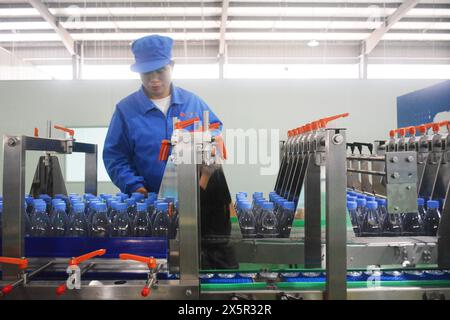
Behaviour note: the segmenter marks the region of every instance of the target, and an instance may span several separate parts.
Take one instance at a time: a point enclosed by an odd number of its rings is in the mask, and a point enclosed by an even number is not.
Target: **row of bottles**
[[[139,193],[133,193],[130,197],[122,192],[115,195],[102,194],[99,198],[89,193],[82,196],[77,194],[63,195],[57,195],[53,198],[47,195],[40,195],[37,200],[27,194],[25,201],[25,228],[26,236],[39,237],[149,237],[175,237],[178,229],[178,202],[173,198],[158,199],[156,194],[152,193],[147,197]],[[3,207],[3,202],[0,202],[0,232]]]
[[[286,200],[274,192],[269,193],[269,202],[264,198],[262,192],[257,192],[253,193],[253,202],[248,201],[246,192],[239,192],[236,196],[235,208],[239,224],[243,238],[289,238],[295,214],[295,203]]]
[[[394,214],[388,214],[386,199],[382,199],[369,196],[350,191],[347,194],[347,208],[354,233],[358,237],[389,236],[436,236],[440,220],[439,201],[431,200],[426,202],[427,209],[425,209],[425,202],[423,198],[417,198],[418,210],[414,212],[410,212]]]

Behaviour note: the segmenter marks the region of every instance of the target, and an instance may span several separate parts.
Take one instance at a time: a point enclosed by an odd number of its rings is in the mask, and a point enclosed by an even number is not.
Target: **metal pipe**
[[[351,160],[368,161],[374,162],[376,161],[383,162],[385,161],[385,157],[383,156],[365,157],[351,156],[347,156],[347,160]]]
[[[374,171],[366,170],[362,170],[347,168],[347,172],[351,172],[365,174],[371,175],[386,176],[386,172]]]

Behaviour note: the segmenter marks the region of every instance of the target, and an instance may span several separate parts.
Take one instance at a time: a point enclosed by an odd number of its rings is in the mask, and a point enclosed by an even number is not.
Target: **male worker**
[[[165,167],[165,162],[158,159],[162,139],[170,139],[173,129],[173,117],[177,117],[180,121],[198,117],[202,120],[204,109],[209,111],[211,123],[217,122],[221,123],[205,102],[189,91],[176,87],[172,82],[172,72],[174,65],[172,59],[172,48],[173,42],[172,38],[156,35],[150,35],[134,41],[131,48],[135,58],[135,63],[131,66],[131,70],[140,74],[142,85],[139,90],[126,97],[119,102],[113,115],[104,145],[103,158],[106,169],[113,183],[123,192],[129,194],[136,192],[146,193],[159,191]]]
[[[162,139],[170,139],[173,131],[173,116],[182,121],[197,117],[203,119],[203,111],[208,110],[211,124],[217,122],[223,125],[206,103],[193,93],[177,87],[172,82],[172,72],[174,64],[171,54],[173,42],[171,38],[155,35],[151,35],[139,39],[133,42],[132,46],[135,62],[131,67],[132,71],[140,73],[142,84],[141,88],[119,102],[113,115],[104,145],[103,158],[106,169],[112,181],[123,193],[139,192],[145,194],[152,192],[158,193],[167,162],[159,160],[159,153]],[[238,268],[233,251],[227,244],[231,229],[230,218],[230,208],[231,198],[221,167],[217,170],[203,170],[200,179],[200,194],[202,249],[202,267],[207,269],[220,268]],[[203,179],[206,173],[208,179]],[[193,129],[191,125],[187,130]]]

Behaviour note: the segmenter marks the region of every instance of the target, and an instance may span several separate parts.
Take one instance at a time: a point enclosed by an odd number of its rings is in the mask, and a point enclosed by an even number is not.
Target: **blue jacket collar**
[[[138,92],[138,100],[139,98],[141,112],[144,114],[149,111],[155,108],[157,108],[153,102],[148,98],[145,92],[143,85],[142,84]],[[172,84],[171,85],[171,105],[178,105],[183,103],[183,98],[179,88],[178,88]]]

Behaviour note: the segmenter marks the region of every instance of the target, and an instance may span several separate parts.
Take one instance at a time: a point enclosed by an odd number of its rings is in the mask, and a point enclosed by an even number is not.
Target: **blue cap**
[[[66,206],[65,202],[59,202],[54,205],[54,206],[57,211],[64,211],[66,210]]]
[[[124,202],[129,206],[134,205],[135,205],[136,202],[134,198],[128,198],[127,200],[126,198]]]
[[[386,206],[386,199],[376,199],[376,201],[378,204],[378,206]]]
[[[146,211],[147,209],[147,205],[148,204],[144,203],[139,202],[138,204],[137,202],[137,211]]]
[[[359,207],[366,206],[367,201],[366,200],[366,199],[357,198],[357,204]]]
[[[259,198],[263,197],[263,193],[261,192],[254,192],[253,194],[253,198]]]
[[[357,197],[355,196],[348,196],[347,199],[348,202],[356,202],[357,201]]]
[[[285,209],[290,210],[295,210],[295,203],[291,201],[286,201],[282,203],[282,205]]]
[[[3,211],[3,202],[0,201],[0,211]]]
[[[419,206],[423,206],[425,202],[424,199],[425,198],[417,198],[417,203]]]
[[[353,210],[357,208],[357,203],[353,201],[349,201],[348,203],[347,201],[347,207],[349,210]]]
[[[85,204],[81,202],[77,202],[73,204],[74,211],[79,212],[84,212],[85,208]]]
[[[163,211],[168,210],[168,203],[166,202],[161,202],[157,204],[157,210],[159,211]]]
[[[39,199],[41,199],[47,202],[50,202],[51,201],[51,197],[47,194],[41,194],[40,196],[39,194]]]
[[[101,202],[99,202],[95,204],[95,206],[96,210],[102,212],[106,212],[107,210],[106,204]]]
[[[262,208],[265,210],[273,210],[273,203],[271,202],[265,201],[264,203],[263,201]]]
[[[36,211],[46,211],[46,203],[43,201],[39,202],[35,202],[34,205]]]
[[[127,205],[125,203],[121,203],[117,202],[118,203],[115,203],[116,210],[120,211],[122,212],[127,210]]]
[[[378,205],[376,201],[368,201],[367,204],[367,208],[370,209],[377,209]]]
[[[141,201],[139,200],[145,199],[145,195],[139,192],[135,192],[133,193],[132,193],[131,197],[135,198],[136,200],[137,201]]]
[[[428,199],[427,204],[428,209],[435,209],[439,208],[439,201],[433,200],[429,200]]]
[[[250,210],[252,205],[251,204],[250,202],[246,201],[242,202],[241,205],[242,209],[246,210]]]
[[[139,73],[145,73],[157,70],[169,64],[172,58],[172,53],[173,39],[164,36],[156,35],[149,35],[136,40],[132,44],[131,49],[135,59],[135,63],[130,67],[131,71]]]

